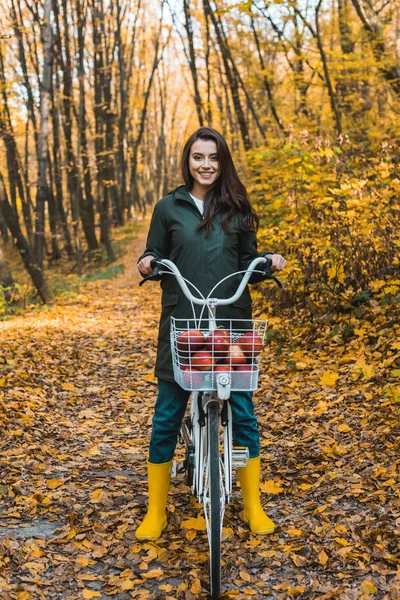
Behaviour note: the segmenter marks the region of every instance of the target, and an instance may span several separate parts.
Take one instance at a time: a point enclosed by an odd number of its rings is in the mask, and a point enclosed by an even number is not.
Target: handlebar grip
[[[272,267],[272,260],[265,255],[264,257],[266,261],[263,269],[267,278],[272,280],[276,282],[279,287],[282,289],[283,285],[279,279],[272,274],[271,265]]]
[[[152,273],[146,276],[139,282],[139,286],[142,286],[145,282],[150,280],[153,281],[157,281],[161,280],[162,276],[160,270],[161,272],[162,265],[160,264],[158,259],[152,259],[150,266],[152,267],[153,271]]]

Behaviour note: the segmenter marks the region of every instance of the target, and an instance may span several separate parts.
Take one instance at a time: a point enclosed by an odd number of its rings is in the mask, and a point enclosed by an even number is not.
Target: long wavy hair
[[[190,172],[189,162],[191,147],[198,140],[213,140],[216,144],[218,158],[221,172],[215,184],[207,193],[204,199],[204,210],[203,219],[197,230],[206,230],[206,237],[208,237],[213,229],[213,220],[217,215],[224,230],[232,233],[232,220],[235,219],[241,229],[248,231],[256,231],[259,224],[259,218],[250,203],[246,190],[239,177],[233,162],[232,156],[226,141],[220,133],[211,127],[199,127],[188,139],[183,149],[181,163],[181,168],[184,181],[189,191],[193,189],[193,178]]]

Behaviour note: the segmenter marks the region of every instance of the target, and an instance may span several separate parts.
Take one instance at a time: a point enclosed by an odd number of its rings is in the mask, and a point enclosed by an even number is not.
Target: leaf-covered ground
[[[194,504],[180,474],[172,482],[168,502],[169,525],[157,543],[138,543],[133,534],[146,509],[145,461],[156,387],[152,373],[155,356],[159,300],[157,283],[138,288],[135,265],[144,237],[135,240],[125,258],[125,272],[116,278],[84,283],[77,297],[0,323],[0,598],[6,600],[106,598],[193,599],[207,599],[208,546],[199,507]],[[275,534],[258,539],[241,520],[240,491],[237,487],[224,524],[223,561],[224,597],[276,599],[400,599],[400,512],[399,457],[400,407],[395,396],[396,363],[399,347],[394,307],[374,303],[367,309],[363,323],[321,321],[314,334],[288,312],[271,318],[271,343],[264,355],[262,385],[255,398],[262,442],[262,502],[277,526]]]

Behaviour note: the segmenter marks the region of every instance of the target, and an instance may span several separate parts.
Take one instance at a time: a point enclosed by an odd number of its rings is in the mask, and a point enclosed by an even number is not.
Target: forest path
[[[153,372],[160,297],[158,285],[148,284],[139,289],[136,260],[144,246],[146,223],[141,234],[130,246],[123,260],[126,271],[114,279],[85,282],[76,298],[0,323],[0,418],[1,426],[0,451],[0,599],[31,600],[97,598],[206,599],[208,547],[201,517],[201,508],[194,505],[180,475],[173,482],[169,497],[169,525],[158,542],[139,544],[133,535],[146,507],[146,455],[156,388]],[[226,514],[223,548],[225,597],[284,598],[399,598],[400,574],[395,532],[398,513],[396,446],[382,416],[372,414],[370,427],[363,427],[363,420],[371,414],[366,398],[349,386],[321,393],[312,368],[305,378],[299,359],[299,377],[294,384],[281,356],[267,353],[263,387],[256,396],[263,451],[262,502],[278,526],[275,535],[257,539],[240,520],[241,503],[238,488]]]

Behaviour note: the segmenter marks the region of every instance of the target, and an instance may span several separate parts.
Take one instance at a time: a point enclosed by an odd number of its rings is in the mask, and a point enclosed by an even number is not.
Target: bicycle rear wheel
[[[221,492],[220,473],[219,438],[219,405],[215,402],[211,402],[208,406],[208,454],[209,466],[208,470],[209,480],[209,535],[210,557],[210,586],[211,596],[213,600],[219,599],[221,594],[221,505],[220,496]]]

